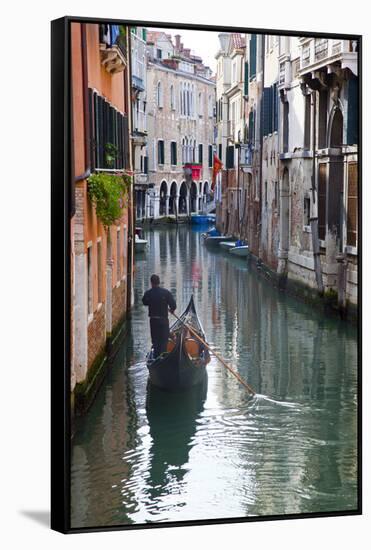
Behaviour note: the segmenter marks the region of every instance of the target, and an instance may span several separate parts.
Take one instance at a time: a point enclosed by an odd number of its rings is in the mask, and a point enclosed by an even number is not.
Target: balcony
[[[202,164],[194,163],[185,163],[183,167],[185,178],[194,181],[198,180],[202,178]]]
[[[314,72],[322,68],[326,68],[328,72],[331,72],[331,66],[336,65],[342,69],[349,68],[356,76],[358,71],[357,64],[358,60],[357,47],[357,42],[348,40],[331,39],[315,38],[316,39],[300,38],[301,48],[299,75],[302,76],[307,73]]]
[[[242,144],[240,150],[240,166],[243,167],[250,167],[252,166],[253,154],[253,149],[250,145]]]
[[[144,91],[145,89],[143,79],[133,74],[132,77],[132,84],[133,88],[139,91]]]
[[[126,40],[125,35],[119,33],[118,27],[114,25],[100,25],[100,42],[99,46],[101,63],[109,74],[116,74],[124,71],[127,65],[127,59]]]
[[[133,114],[133,129],[132,133],[134,144],[143,145],[147,144],[147,123],[146,114],[142,111],[137,111],[135,110]]]

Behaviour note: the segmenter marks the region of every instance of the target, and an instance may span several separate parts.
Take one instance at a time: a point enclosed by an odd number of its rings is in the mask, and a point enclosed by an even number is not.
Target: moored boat
[[[219,245],[219,243],[226,241],[232,241],[234,237],[230,236],[208,236],[210,237],[206,237],[204,241],[206,245],[209,245],[214,246]]]
[[[136,253],[137,252],[142,252],[146,251],[148,241],[139,237],[138,234],[135,234],[135,238],[134,243]]]
[[[202,326],[197,314],[192,296],[186,309],[180,317],[170,328],[170,336],[167,351],[156,358],[153,357],[153,348],[148,355],[147,362],[150,381],[153,385],[165,390],[175,392],[179,392],[204,383],[207,376],[206,366],[210,359],[209,352],[188,329],[183,323],[186,323],[205,341],[205,335]]]
[[[229,252],[234,255],[243,257],[248,256],[250,252],[249,250],[249,246],[247,245],[243,245],[239,246],[234,246],[234,247],[229,249]]]
[[[210,220],[208,215],[194,214],[192,214],[191,217],[191,222],[192,224],[205,225],[212,223],[212,221]]]
[[[219,245],[220,247],[226,250],[228,250],[235,247],[235,241],[222,241],[224,242],[220,242]]]

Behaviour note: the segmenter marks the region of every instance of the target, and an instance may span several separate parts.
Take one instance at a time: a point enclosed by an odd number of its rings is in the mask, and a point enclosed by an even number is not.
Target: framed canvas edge
[[[65,16],[51,21],[51,496],[51,529],[66,534],[156,528],[160,528],[299,519],[338,517],[362,515],[362,324],[362,152],[362,41],[363,35],[338,33],[301,31],[216,25],[177,23],[151,21],[73,16]],[[70,268],[70,230],[71,192],[69,182],[72,168],[71,155],[71,135],[70,52],[70,25],[73,21],[94,24],[105,23],[195,30],[263,34],[354,39],[358,41],[358,76],[359,80],[358,127],[359,140],[358,151],[359,165],[358,180],[358,224],[359,248],[357,281],[358,285],[358,311],[357,332],[358,378],[357,449],[358,507],[353,510],[277,515],[181,521],[158,523],[78,528],[71,528],[70,521],[71,502],[70,495],[70,443],[71,435],[70,402],[70,305],[71,301]]]

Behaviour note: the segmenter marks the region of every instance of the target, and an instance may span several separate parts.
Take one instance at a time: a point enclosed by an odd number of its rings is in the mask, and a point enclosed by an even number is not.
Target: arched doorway
[[[187,196],[188,196],[186,183],[183,181],[180,188],[179,197],[179,214],[187,214]]]
[[[197,212],[197,186],[196,182],[192,181],[191,186],[191,212]]]
[[[159,212],[160,216],[162,216],[166,215],[167,192],[167,185],[166,181],[162,181],[160,188],[160,205]]]
[[[337,248],[342,250],[343,232],[343,190],[344,168],[344,158],[342,152],[344,124],[342,110],[336,105],[330,119],[330,126],[328,136],[328,143],[330,148],[330,158],[328,188],[327,215],[327,226],[330,233],[336,240]]]
[[[203,202],[204,208],[207,212],[207,206],[210,201],[210,198],[209,185],[207,181],[204,183],[203,194]]]
[[[171,185],[170,191],[169,204],[169,214],[172,215],[176,215],[176,209],[177,205],[176,204],[177,188],[177,184],[174,180]]]

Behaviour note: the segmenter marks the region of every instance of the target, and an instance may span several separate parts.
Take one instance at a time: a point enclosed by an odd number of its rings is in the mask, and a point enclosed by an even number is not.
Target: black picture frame
[[[358,515],[362,514],[362,308],[362,121],[362,35],[354,34],[322,33],[299,30],[289,30],[189,24],[151,21],[68,16],[51,21],[51,231],[51,510],[51,528],[62,533],[71,533],[161,528],[182,526],[290,519]],[[74,22],[98,24],[102,23],[161,28],[246,33],[335,38],[358,41],[359,96],[358,107],[359,134],[358,147],[359,168],[358,177],[358,265],[358,318],[357,322],[358,336],[358,462],[357,466],[358,488],[358,509],[342,512],[320,512],[257,517],[244,517],[173,522],[82,528],[70,528],[70,454],[71,426],[69,397],[70,377],[70,300],[71,296],[70,275],[70,256],[69,252],[70,234],[69,220],[73,206],[71,187],[71,58],[70,25]]]

